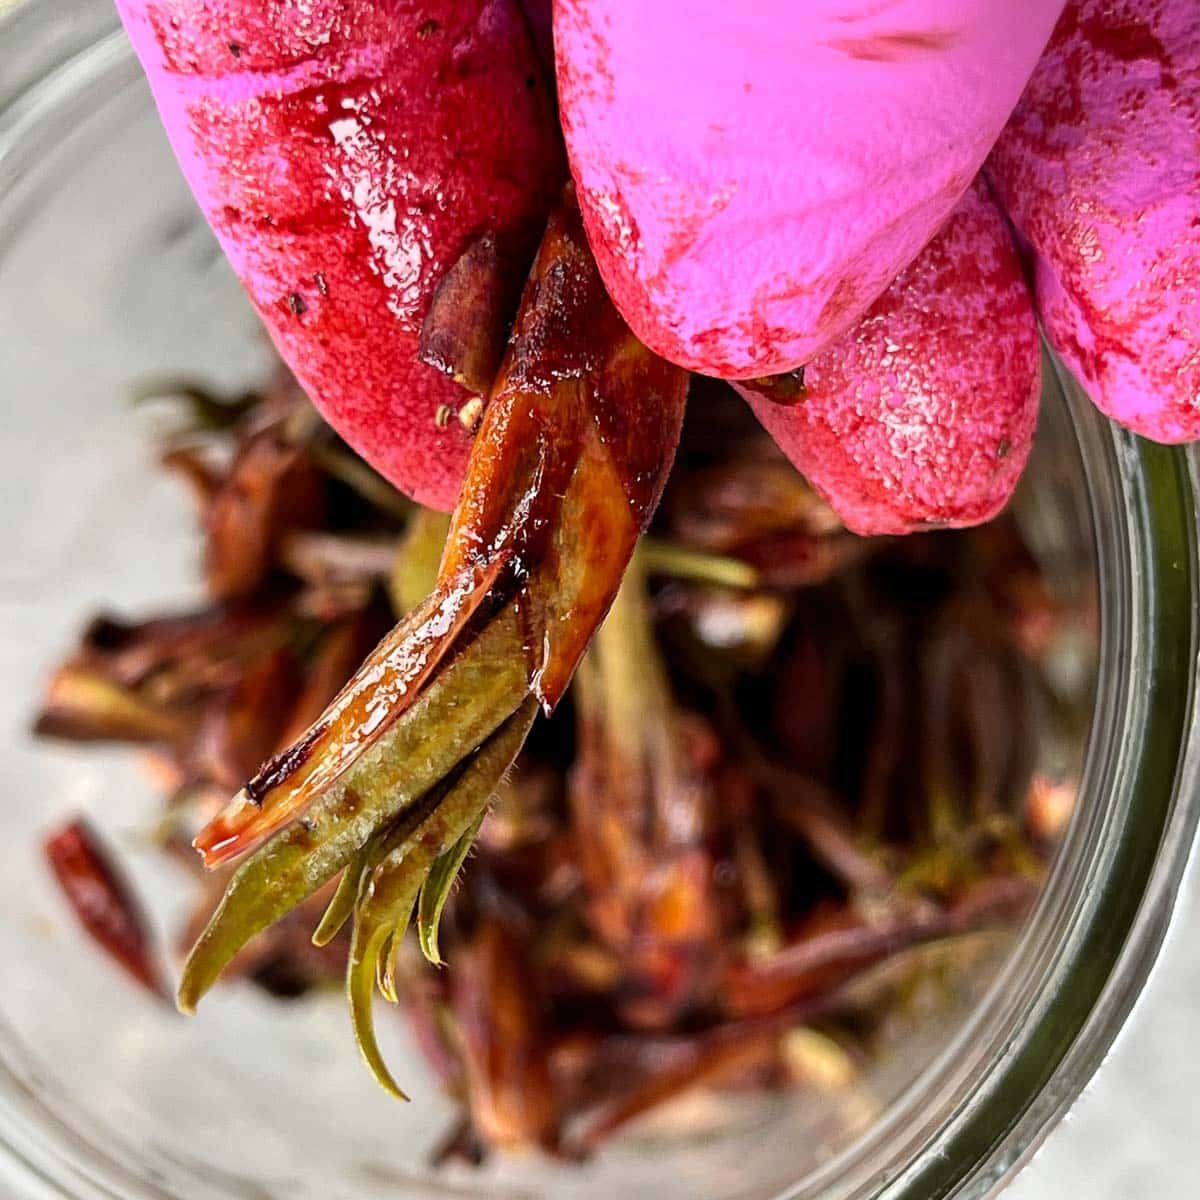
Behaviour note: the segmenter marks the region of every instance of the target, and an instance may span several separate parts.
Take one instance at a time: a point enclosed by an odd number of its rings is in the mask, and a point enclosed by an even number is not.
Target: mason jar
[[[119,979],[70,929],[37,855],[38,835],[62,808],[85,809],[127,836],[129,863],[162,931],[175,927],[183,905],[180,874],[135,843],[151,802],[149,786],[123,756],[34,746],[26,729],[39,682],[89,606],[126,608],[194,597],[193,537],[181,497],[152,470],[143,419],[120,401],[134,378],[194,373],[232,388],[261,372],[270,359],[247,305],[187,194],[109,0],[17,4],[0,15],[0,403],[3,407],[0,591],[0,912],[0,1192],[7,1196],[179,1200],[488,1196],[721,1200],[981,1197],[993,1194],[1024,1161],[1084,1087],[1130,1012],[1163,938],[1200,811],[1200,736],[1197,732],[1197,456],[1142,441],[1101,418],[1061,370],[1050,368],[1035,456],[1017,502],[1022,522],[1046,559],[1094,594],[1101,620],[1085,655],[1093,701],[1075,809],[1034,908],[1020,929],[983,963],[955,1006],[914,1029],[902,1056],[878,1069],[872,1108],[846,1112],[805,1094],[750,1100],[724,1115],[633,1135],[581,1168],[513,1158],[481,1174],[431,1172],[425,1154],[451,1112],[431,1084],[403,1111],[381,1097],[355,1059],[337,997],[280,1006],[246,988],[218,994],[189,1022]]]

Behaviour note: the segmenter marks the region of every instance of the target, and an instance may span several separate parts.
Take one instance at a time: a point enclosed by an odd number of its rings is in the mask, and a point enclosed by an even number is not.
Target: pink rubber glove
[[[1040,357],[1036,322],[1021,267],[1002,214],[978,180],[933,240],[897,278],[857,326],[813,358],[805,370],[805,397],[787,407],[741,389],[769,432],[811,483],[829,499],[849,529],[864,534],[899,534],[927,528],[977,524],[994,516],[1006,503],[1021,474],[1031,448],[1040,394]]]
[[[470,398],[463,388],[418,358],[419,334],[437,284],[475,237],[486,231],[527,244],[530,257],[563,176],[559,137],[526,20],[517,0],[309,0],[302,4],[239,0],[118,0],[117,6],[145,70],[168,136],[194,194],[283,357],[331,424],[393,483],[422,503],[447,510],[455,503],[472,439],[457,420],[437,420]]]
[[[652,349],[689,368],[731,379],[793,370],[853,325],[930,239],[974,178],[1029,78],[1063,5],[1060,0],[745,0],[556,0],[555,11],[557,70],[563,128],[592,246],[611,294],[632,328]]]
[[[775,0],[725,6],[695,0],[559,0],[554,10],[562,120],[593,248],[618,305],[649,345],[690,368],[745,379],[809,365],[810,405],[802,414],[755,405],[782,446],[858,530],[889,531],[984,519],[1004,502],[1027,452],[1038,363],[1024,299],[997,213],[978,191],[951,223],[958,232],[927,245],[968,187],[1032,69],[1062,0],[813,0],[801,8]],[[188,179],[285,358],[334,425],[398,486],[425,503],[447,508],[455,499],[469,442],[460,425],[434,419],[466,398],[460,387],[418,360],[417,337],[436,285],[481,228],[535,233],[562,174],[557,137],[528,30],[546,31],[547,1],[433,0],[398,8],[376,0],[316,0],[301,11],[240,0],[118,0]],[[1162,441],[1200,437],[1196,303],[1200,290],[1200,35],[1192,0],[1073,0],[990,167],[1001,197],[1037,252],[1037,300],[1050,337],[1107,412]],[[988,303],[999,303],[1012,320],[987,344]],[[996,287],[996,297],[970,297],[969,287]]]
[[[1103,411],[1133,430],[1165,443],[1200,439],[1200,3],[1196,0],[1071,0],[1023,99],[989,162],[988,171],[1011,218],[1036,251],[1036,300],[1049,339]]]

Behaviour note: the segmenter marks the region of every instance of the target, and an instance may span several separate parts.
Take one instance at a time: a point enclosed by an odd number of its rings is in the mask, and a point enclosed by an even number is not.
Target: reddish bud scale
[[[152,947],[143,911],[131,889],[85,819],[77,818],[49,836],[44,843],[45,858],[67,901],[88,933],[119,965],[148,990],[161,997],[165,995],[164,981]]]

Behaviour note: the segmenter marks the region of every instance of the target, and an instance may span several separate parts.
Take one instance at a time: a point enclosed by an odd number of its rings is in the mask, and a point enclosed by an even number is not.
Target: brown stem
[[[571,1134],[569,1144],[585,1154],[594,1151],[600,1144],[629,1123],[658,1106],[698,1086],[713,1083],[748,1066],[756,1065],[773,1056],[777,1040],[787,1031],[840,1008],[846,999],[839,993],[831,992],[796,1002],[771,1015],[731,1021],[689,1038],[657,1039],[654,1044],[641,1047],[640,1057],[648,1058],[654,1066],[642,1068],[641,1077],[617,1095],[594,1106]],[[611,1053],[617,1048],[600,1046],[597,1054]]]
[[[1024,876],[1002,876],[980,882],[945,909],[922,906],[910,914],[870,923],[848,913],[832,927],[804,936],[767,960],[732,964],[726,979],[726,1002],[732,1012],[761,1013],[804,994],[820,994],[842,983],[860,970],[911,946],[976,930],[998,923],[1008,923],[1023,913],[1036,895],[1039,884]]]

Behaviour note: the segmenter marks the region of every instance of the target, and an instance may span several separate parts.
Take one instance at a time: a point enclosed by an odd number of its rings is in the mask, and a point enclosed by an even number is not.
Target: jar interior
[[[83,943],[45,871],[36,847],[47,824],[65,812],[84,810],[115,837],[165,946],[182,923],[182,873],[145,844],[142,833],[159,803],[127,753],[36,744],[27,734],[32,696],[86,613],[99,609],[134,612],[197,600],[194,523],[179,489],[154,469],[150,417],[123,402],[133,380],[193,374],[229,389],[260,377],[270,359],[247,304],[188,195],[126,54],[114,49],[92,79],[53,107],[63,139],[0,202],[0,370],[7,417],[0,482],[6,519],[0,573],[3,785],[0,950],[0,1111],[10,1148],[34,1172],[63,1181],[77,1196],[174,1197],[488,1196],[609,1197],[615,1194],[742,1200],[770,1196],[854,1156],[860,1138],[902,1099],[911,1104],[928,1067],[970,1041],[973,1013],[1005,967],[1008,937],[981,938],[973,969],[927,1011],[914,1011],[853,1094],[837,1099],[805,1089],[733,1101],[696,1099],[646,1124],[581,1167],[528,1158],[502,1159],[481,1171],[430,1171],[426,1159],[454,1116],[401,1027],[385,1030],[390,1055],[415,1100],[399,1109],[379,1093],[351,1051],[341,997],[322,994],[284,1005],[242,986],[220,990],[188,1021],[127,983]],[[1050,370],[1032,465],[1014,504],[1026,535],[1062,593],[1096,595],[1098,586],[1083,461],[1069,408]],[[1078,644],[1059,666],[1082,693],[1095,686],[1096,633],[1081,630]],[[1047,750],[1049,770],[1081,769],[1083,739]],[[1069,829],[1053,870],[1069,870],[1073,843]]]

